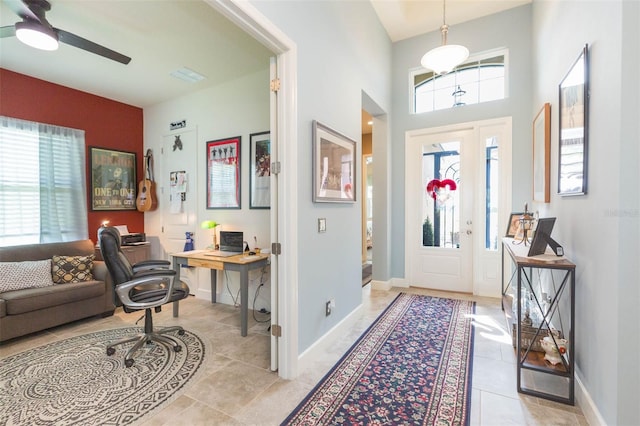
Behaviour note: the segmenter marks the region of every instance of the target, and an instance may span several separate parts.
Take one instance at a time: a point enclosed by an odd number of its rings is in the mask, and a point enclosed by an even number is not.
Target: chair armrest
[[[132,280],[126,282],[121,284],[116,287],[116,293],[123,304],[132,309],[144,309],[159,306],[168,303],[172,295],[175,281],[176,270],[170,269],[153,269],[151,270],[144,270],[136,273]],[[160,285],[164,284],[166,287],[166,294],[162,299],[151,302],[136,302],[131,299],[130,292],[137,286],[142,284],[156,284]]]
[[[158,269],[169,269],[171,262],[164,260],[155,260],[147,260],[141,261],[131,266],[134,272],[135,273],[143,270]]]

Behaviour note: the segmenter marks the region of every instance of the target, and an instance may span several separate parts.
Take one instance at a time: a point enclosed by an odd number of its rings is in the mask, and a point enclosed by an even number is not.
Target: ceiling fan
[[[16,22],[15,25],[0,27],[0,38],[15,36],[24,43],[43,50],[57,50],[58,41],[124,64],[129,64],[131,58],[69,32],[54,27],[46,20],[45,13],[51,9],[51,4],[46,0],[3,0],[23,21]]]

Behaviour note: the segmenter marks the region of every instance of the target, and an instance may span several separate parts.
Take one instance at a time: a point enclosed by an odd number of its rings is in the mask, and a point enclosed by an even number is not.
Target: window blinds
[[[87,221],[84,131],[0,116],[0,246],[76,240],[88,238]]]

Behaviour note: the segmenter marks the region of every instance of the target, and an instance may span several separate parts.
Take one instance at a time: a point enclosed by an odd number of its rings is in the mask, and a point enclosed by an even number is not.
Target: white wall
[[[201,229],[199,225],[203,220],[215,220],[227,230],[241,230],[253,249],[253,235],[266,247],[269,242],[269,210],[249,209],[250,134],[269,130],[269,64],[265,62],[263,71],[239,78],[235,80],[151,107],[144,110],[145,149],[152,148],[154,153],[154,172],[159,191],[167,185],[168,175],[171,170],[182,169],[177,164],[170,170],[164,170],[160,153],[163,137],[180,131],[169,131],[169,123],[186,119],[188,128],[196,129],[197,139],[196,155],[197,170],[190,174],[190,190],[187,196],[197,196],[197,206],[188,219],[195,233],[195,249],[203,249],[212,242],[210,231]],[[206,142],[241,135],[241,210],[206,210]],[[159,241],[164,251],[168,251],[162,228],[163,224],[162,209],[145,213],[145,230],[148,236]],[[227,274],[218,274],[219,301],[232,304],[240,284],[237,272]],[[210,279],[209,270],[198,268],[192,271],[183,270],[183,274],[196,281],[196,294],[207,294]],[[260,291],[259,302],[255,308],[270,308],[268,272],[264,278],[268,282]],[[260,270],[250,275],[249,295],[251,302],[261,278]],[[229,290],[226,285],[226,276],[230,279]]]
[[[553,237],[564,245],[566,255],[576,263],[576,359],[579,377],[595,406],[594,410],[609,425],[640,425],[640,410],[637,398],[640,388],[640,371],[638,365],[640,333],[638,278],[639,274],[640,160],[638,147],[640,112],[638,107],[640,64],[639,2],[614,1],[535,1],[533,5],[533,51],[534,61],[533,108],[540,108],[545,101],[552,104],[551,186],[551,204],[539,206],[542,215],[558,217]],[[588,195],[574,197],[561,197],[557,194],[558,130],[558,85],[586,42],[590,45],[590,77],[588,171]],[[577,395],[586,412],[590,410],[586,396]]]
[[[299,332],[298,349],[300,354],[361,304],[361,197],[359,193],[355,204],[312,203],[312,121],[316,120],[357,141],[356,174],[359,178],[361,171],[360,123],[363,91],[386,112],[390,106],[390,77],[391,43],[369,2],[293,1],[273,1],[262,0],[250,2],[296,44],[298,63],[297,117],[299,134],[297,140],[287,142],[297,144],[298,156],[298,209],[299,275],[296,283],[282,283],[286,285],[298,285]],[[330,298],[335,298],[336,306],[331,316],[325,317],[324,304]],[[318,234],[317,228],[317,218],[326,218],[327,233]],[[285,170],[293,165],[282,164]]]

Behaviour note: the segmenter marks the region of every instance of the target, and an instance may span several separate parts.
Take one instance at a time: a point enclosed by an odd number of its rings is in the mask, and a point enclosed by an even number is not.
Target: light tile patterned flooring
[[[249,335],[243,339],[239,333],[239,313],[237,308],[193,298],[181,302],[179,319],[172,318],[170,309],[165,308],[162,313],[153,315],[157,326],[178,324],[197,333],[209,343],[210,355],[204,371],[196,382],[189,385],[184,394],[153,416],[142,422],[142,426],[171,425],[277,425],[285,418],[400,291],[473,300],[477,302],[475,325],[475,346],[473,367],[471,411],[471,425],[584,425],[588,424],[578,407],[573,407],[516,393],[516,374],[515,357],[499,302],[495,299],[417,289],[372,290],[369,284],[363,288],[363,308],[359,319],[348,335],[343,336],[293,381],[281,380],[276,373],[269,371],[269,347],[268,324],[255,321],[266,318],[264,314],[256,313],[254,319],[250,314]],[[138,313],[126,314],[117,309],[115,316],[102,319],[88,319],[16,340],[0,345],[0,358],[59,339],[93,331],[129,325],[139,318]]]

